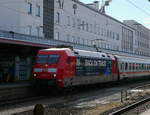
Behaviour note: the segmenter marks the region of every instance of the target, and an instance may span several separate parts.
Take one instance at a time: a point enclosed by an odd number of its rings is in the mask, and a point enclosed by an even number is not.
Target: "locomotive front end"
[[[33,73],[32,75],[33,81],[36,85],[49,87],[50,85],[50,87],[54,86],[58,87],[62,87],[64,86],[63,81],[65,67],[64,66],[65,61],[66,63],[67,56],[64,50],[52,49],[47,49],[45,50],[40,50],[37,55],[35,65],[34,63],[33,69]]]
[[[55,86],[56,84],[56,78],[58,74],[58,70],[59,66],[60,55],[58,54],[49,53],[51,54],[45,54],[41,53],[43,54],[38,54],[36,58],[36,61],[33,68],[33,79],[35,80],[36,84],[38,84],[46,86],[46,85],[51,86]]]
[[[68,59],[72,59],[68,57],[71,55],[69,54],[73,55],[72,54],[70,49],[50,48],[51,49],[40,50],[37,55],[35,64],[34,64],[33,68],[33,72],[32,76],[34,84],[41,86],[55,86],[61,88],[65,87],[64,86],[64,79],[67,77],[72,77],[74,72],[73,73],[74,69],[72,65],[72,61],[69,60],[70,63],[68,65]]]

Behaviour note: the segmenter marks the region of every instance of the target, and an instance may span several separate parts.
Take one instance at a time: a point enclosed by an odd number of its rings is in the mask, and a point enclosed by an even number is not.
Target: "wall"
[[[12,1],[8,0],[4,0],[6,1],[1,1],[0,6],[0,12],[1,16],[0,21],[0,28],[1,30],[12,31],[17,32],[15,33],[29,34],[29,26],[31,26],[31,34],[29,35],[43,36],[43,29],[41,28],[43,25],[43,1],[41,0],[14,0]],[[28,11],[28,2],[32,3],[32,14],[28,14],[27,9]],[[36,9],[36,5],[39,5],[40,7],[40,17],[35,14]],[[37,28],[39,28],[39,33],[38,35]]]
[[[59,0],[54,0],[55,2],[55,8],[54,13],[55,11],[54,18],[54,39],[56,40],[60,40],[68,42],[72,42],[75,43],[88,45],[92,46],[94,44],[101,48],[110,49],[114,50],[123,51],[122,46],[121,48],[122,36],[122,27],[124,26],[128,29],[132,30],[131,28],[111,17],[100,13],[95,9],[91,8],[84,4],[79,2],[80,1],[64,0],[60,0],[60,2],[56,2]],[[58,13],[59,15],[59,23],[58,20]]]

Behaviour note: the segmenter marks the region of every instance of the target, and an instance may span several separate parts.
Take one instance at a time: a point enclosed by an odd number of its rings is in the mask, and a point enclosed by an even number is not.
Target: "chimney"
[[[97,10],[99,10],[99,1],[94,1],[94,8]]]
[[[89,6],[99,11],[99,1],[94,1],[93,3],[87,4]]]

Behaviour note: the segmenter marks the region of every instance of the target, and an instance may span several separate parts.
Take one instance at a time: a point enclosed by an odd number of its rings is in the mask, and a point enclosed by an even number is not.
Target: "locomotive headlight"
[[[54,79],[56,76],[56,74],[53,74]]]
[[[33,74],[34,77],[38,76],[36,75],[38,74]]]

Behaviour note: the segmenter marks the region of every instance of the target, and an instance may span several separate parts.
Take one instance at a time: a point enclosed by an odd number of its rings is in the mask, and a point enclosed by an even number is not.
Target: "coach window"
[[[144,70],[146,70],[146,64],[144,64]]]
[[[133,70],[135,70],[135,63],[133,63]]]
[[[124,70],[124,63],[120,64],[123,66],[121,67],[123,72]]]
[[[148,64],[146,64],[146,70],[148,70]]]
[[[136,64],[136,70],[138,70],[138,64]]]
[[[139,70],[141,70],[141,64],[139,64]]]
[[[136,65],[137,70],[139,70],[139,64]]]
[[[129,63],[129,70],[131,70],[131,63]]]
[[[144,70],[144,64],[142,64],[142,70]]]
[[[138,64],[138,70],[140,70],[140,64]]]
[[[129,69],[128,68],[128,63],[125,63],[125,70]]]

